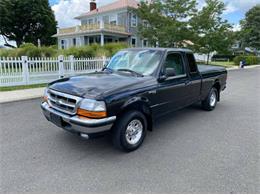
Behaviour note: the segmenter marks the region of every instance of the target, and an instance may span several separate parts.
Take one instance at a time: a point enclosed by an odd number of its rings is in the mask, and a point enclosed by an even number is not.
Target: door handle
[[[185,80],[185,84],[186,86],[192,83],[190,82],[192,81],[187,80],[186,82]]]

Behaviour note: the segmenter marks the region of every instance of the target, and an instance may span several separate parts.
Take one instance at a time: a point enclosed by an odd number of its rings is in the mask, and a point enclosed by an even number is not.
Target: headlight
[[[83,99],[80,105],[80,108],[85,110],[92,111],[98,111],[96,112],[102,111],[106,111],[106,109],[105,102],[101,101],[99,101],[88,99]]]
[[[106,107],[105,102],[101,101],[99,101],[88,99],[83,99],[80,104],[78,111],[77,109],[77,113],[80,117],[81,116],[89,118],[102,118],[106,117],[107,113],[106,112]]]

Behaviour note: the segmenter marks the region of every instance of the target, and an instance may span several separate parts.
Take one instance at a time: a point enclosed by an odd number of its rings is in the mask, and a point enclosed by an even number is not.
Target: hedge
[[[113,55],[118,51],[122,49],[126,48],[129,46],[125,43],[109,43],[102,46],[95,44],[87,46],[77,47],[72,47],[68,49],[63,50],[59,50],[56,46],[45,47],[41,47],[39,48],[34,45],[30,43],[27,43],[22,45],[21,44],[20,48],[12,49],[0,49],[0,57],[19,57],[23,56],[34,57],[57,57],[58,55],[62,55],[67,56],[72,55],[76,57],[76,58],[85,57],[96,57],[105,56],[109,57]]]
[[[243,55],[245,56],[237,56],[234,58],[234,62],[237,66],[238,65],[241,63],[239,62],[245,60],[247,66],[248,65],[253,65],[260,64],[260,57],[254,56],[247,56]]]

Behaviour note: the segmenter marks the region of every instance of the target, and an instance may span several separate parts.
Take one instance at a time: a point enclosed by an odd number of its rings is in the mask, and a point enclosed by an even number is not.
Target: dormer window
[[[131,15],[131,27],[136,27],[137,25],[137,15],[133,13]]]

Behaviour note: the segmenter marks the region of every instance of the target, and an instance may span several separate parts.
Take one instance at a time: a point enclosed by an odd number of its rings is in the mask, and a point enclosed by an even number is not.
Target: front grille
[[[71,115],[76,114],[76,110],[79,103],[81,99],[80,97],[75,96],[59,92],[52,90],[48,90],[48,101],[51,107],[52,107],[57,110]]]

